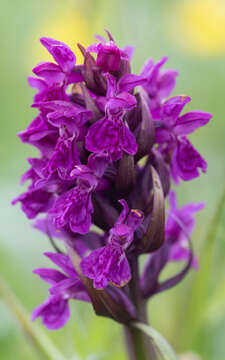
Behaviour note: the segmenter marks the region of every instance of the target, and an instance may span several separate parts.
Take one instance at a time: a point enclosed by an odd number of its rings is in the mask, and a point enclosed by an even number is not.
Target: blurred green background
[[[53,1],[47,0],[16,0],[1,2],[1,85],[0,89],[1,107],[0,136],[1,156],[0,197],[1,201],[0,212],[0,241],[1,245],[0,260],[0,269],[1,273],[29,313],[36,306],[46,298],[48,288],[32,273],[32,269],[43,266],[45,262],[41,253],[49,249],[48,241],[32,227],[19,208],[10,206],[11,199],[24,190],[18,185],[20,176],[27,168],[26,157],[36,154],[29,146],[21,144],[15,134],[26,127],[35,115],[35,111],[30,108],[34,91],[27,86],[26,79],[37,62],[49,59],[47,52],[42,48],[38,40],[41,36],[49,36],[65,42],[76,52],[76,42],[86,45],[92,41],[95,34],[104,35],[104,27],[109,28],[120,47],[131,43],[137,47],[133,60],[133,71],[138,73],[144,61],[151,55],[156,61],[164,55],[169,55],[168,67],[177,68],[180,72],[175,93],[188,94],[193,98],[189,109],[200,109],[211,112],[214,116],[210,124],[191,136],[193,143],[207,160],[209,167],[208,173],[189,183],[184,183],[179,189],[179,200],[180,204],[192,201],[206,201],[207,207],[198,217],[198,223],[194,236],[194,246],[200,258],[200,269],[198,273],[192,271],[181,285],[165,294],[155,297],[149,304],[149,313],[151,324],[164,335],[179,353],[193,351],[197,353],[205,360],[225,360],[225,287],[224,283],[225,267],[225,208],[221,213],[221,224],[211,238],[206,240],[205,235],[223,190],[225,170],[224,116],[225,92],[225,0],[111,0],[76,0]],[[47,334],[69,359],[112,359],[125,360],[121,327],[109,320],[95,317],[90,306],[77,302],[71,303],[72,319],[63,329]],[[38,356],[25,337],[21,328],[0,298],[0,359],[11,360],[38,359]]]

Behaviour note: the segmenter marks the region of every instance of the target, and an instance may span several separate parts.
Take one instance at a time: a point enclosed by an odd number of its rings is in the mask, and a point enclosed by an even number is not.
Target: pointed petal
[[[125,75],[121,77],[117,85],[118,92],[128,92],[132,90],[137,86],[142,85],[147,81],[147,78],[144,76],[137,75],[133,74],[125,74]]]
[[[63,280],[67,278],[66,276],[57,270],[49,268],[38,268],[33,271],[33,273],[39,275],[41,279],[50,284],[52,284],[52,285],[62,281]]]
[[[178,118],[177,122],[173,130],[174,134],[177,135],[186,135],[191,133],[196,129],[205,125],[209,122],[212,116],[211,114],[206,112],[200,111],[192,111],[185,114]]]
[[[161,112],[161,118],[164,123],[168,126],[174,126],[176,123],[178,117],[181,112],[186,104],[191,101],[191,98],[187,96],[183,95],[178,95],[180,96],[175,96],[170,98],[163,104]]]
[[[123,126],[123,135],[121,140],[122,142],[122,149],[126,152],[131,155],[135,155],[138,149],[138,144],[137,146],[136,140],[134,135],[130,130],[124,123]]]
[[[197,177],[200,175],[200,168],[203,172],[207,172],[207,164],[204,159],[193,146],[187,138],[183,137],[178,141],[176,148],[173,153],[172,157],[171,168],[171,173],[173,178],[176,183],[179,177],[185,181],[187,181]]]
[[[32,70],[34,74],[45,79],[50,85],[54,84],[58,84],[63,83],[63,82],[65,79],[65,75],[62,71],[59,65],[56,65],[58,64],[48,62],[44,62],[39,64]]]
[[[160,99],[164,99],[168,97],[171,93],[175,86],[176,82],[176,78],[178,75],[179,74],[178,71],[174,70],[167,69],[160,72],[162,73],[159,74],[158,83],[158,94],[160,98]]]
[[[77,275],[72,265],[68,256],[64,254],[57,253],[45,252],[44,255],[50,259],[54,264],[58,266],[69,276],[73,278],[77,278]]]
[[[127,259],[125,255],[124,255],[122,259],[120,260],[119,264],[115,264],[115,265],[112,270],[111,275],[111,282],[115,285],[119,287],[123,287],[130,281],[131,277],[130,265],[129,264]]]
[[[56,62],[57,62],[64,72],[70,72],[73,68],[76,62],[76,58],[74,54],[69,47],[65,44],[59,41],[50,38],[42,37],[40,40],[42,44],[49,52],[53,57]]]
[[[70,312],[68,304],[68,301],[61,298],[57,296],[50,296],[44,303],[40,305],[33,311],[32,316],[32,320],[34,320],[38,317],[42,317],[42,323],[50,330],[54,330],[58,329],[62,327],[66,324],[70,317]]]

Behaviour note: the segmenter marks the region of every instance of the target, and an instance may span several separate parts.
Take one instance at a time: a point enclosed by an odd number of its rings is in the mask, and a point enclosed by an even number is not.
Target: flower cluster
[[[20,202],[22,209],[30,220],[36,218],[35,227],[44,232],[51,241],[56,252],[45,254],[52,262],[61,268],[62,272],[51,268],[37,269],[33,272],[50,284],[50,297],[33,311],[33,319],[41,317],[45,326],[50,329],[56,329],[64,325],[69,318],[69,299],[77,299],[91,302],[96,312],[122,322],[137,316],[130,286],[134,279],[138,284],[141,298],[146,299],[177,284],[192,266],[197,268],[197,259],[193,254],[190,237],[194,224],[194,214],[202,208],[203,204],[190,204],[180,209],[176,205],[175,193],[170,191],[171,178],[177,185],[181,180],[189,181],[207,170],[207,163],[187,138],[190,133],[209,122],[211,114],[201,111],[183,112],[191,97],[181,95],[169,97],[174,88],[178,71],[161,69],[168,59],[164,57],[156,64],[150,58],[139,75],[132,74],[130,63],[133,47],[118,48],[111,34],[107,32],[109,40],[98,37],[99,42],[85,48],[79,43],[78,47],[84,58],[83,64],[77,65],[75,55],[68,46],[61,42],[48,38],[41,38],[41,42],[56,62],[41,63],[32,70],[36,77],[28,77],[29,85],[37,90],[32,107],[38,110],[38,114],[26,130],[18,134],[22,141],[36,147],[41,155],[37,158],[28,158],[30,169],[22,176],[22,182],[30,181],[27,191],[16,198],[12,204]],[[180,274],[162,282],[158,279],[162,270],[171,261],[185,261],[185,267]],[[139,274],[135,264],[142,253],[149,253],[143,274]],[[165,222],[165,198],[169,196],[170,210]],[[61,251],[63,244],[66,250]]]

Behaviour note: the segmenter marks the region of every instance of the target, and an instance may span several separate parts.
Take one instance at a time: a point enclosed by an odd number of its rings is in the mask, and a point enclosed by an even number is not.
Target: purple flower
[[[71,135],[76,134],[78,138],[81,131],[81,128],[90,120],[92,116],[92,112],[78,105],[68,101],[57,100],[55,101],[48,101],[35,103],[31,106],[38,108],[42,111],[48,111],[46,116],[48,121],[53,127],[60,128],[67,128],[67,129]],[[77,139],[80,140],[82,139]]]
[[[54,202],[55,195],[48,189],[41,188],[36,186],[40,179],[40,175],[38,166],[32,167],[22,176],[21,181],[22,184],[28,180],[31,180],[31,184],[29,186],[28,191],[23,193],[17,197],[12,201],[12,206],[20,202],[22,211],[24,212],[29,219],[33,219],[40,213],[46,212],[50,209]],[[41,163],[45,163],[45,160],[28,158],[28,162],[31,164],[34,163],[38,163],[38,165]]]
[[[39,114],[31,123],[26,130],[22,131],[18,134],[22,142],[31,144],[31,145],[35,146],[40,150],[42,154],[47,156],[52,153],[56,144],[58,136],[58,133],[55,128],[50,125],[47,120],[45,115],[41,114]]]
[[[58,100],[68,100],[68,97],[66,93],[66,87],[63,85],[53,84],[49,83],[44,79],[35,78],[30,76],[29,78],[28,76],[28,82],[30,86],[30,87],[34,88],[38,90],[38,92],[34,97],[34,101],[36,102]]]
[[[64,300],[62,297],[58,296],[50,296],[45,302],[34,309],[32,313],[32,320],[36,320],[38,317],[42,317],[42,322],[45,327],[50,330],[55,330],[60,328],[64,326],[68,321],[70,317],[70,312],[68,302],[68,300]]]
[[[93,209],[91,198],[91,190],[82,183],[60,196],[56,201],[53,207],[50,209],[49,214],[52,219],[54,225],[58,230],[68,224],[73,232],[77,232],[81,234],[84,234],[88,232],[91,225],[91,216]]]
[[[180,114],[186,104],[191,101],[190,97],[184,96],[176,96],[168,100],[162,105],[161,112],[161,120],[158,127],[156,129],[156,137],[155,141],[160,144],[159,149],[161,150],[165,157],[170,158],[171,174],[175,182],[178,183],[180,178],[186,181],[195,178],[199,176],[199,172],[198,168],[201,168],[204,173],[207,169],[207,164],[205,161],[195,149],[184,135],[190,134],[196,129],[207,124],[212,116],[211,114],[201,111],[192,111],[180,116]]]
[[[67,45],[59,41],[50,38],[44,37],[43,36],[40,40],[42,44],[48,51],[53,57],[54,59],[65,73],[66,73],[70,72],[73,68],[75,64],[76,60],[76,58],[74,54]]]
[[[158,118],[161,106],[162,100],[169,96],[175,86],[176,82],[176,78],[178,74],[178,71],[169,69],[161,71],[161,68],[165,63],[168,59],[168,57],[163,57],[159,62],[155,64],[151,58],[146,62],[142,70],[141,75],[147,76],[147,81],[143,86],[149,95],[150,105],[151,110],[153,118]]]
[[[97,153],[102,151],[106,151],[110,154],[113,161],[119,160],[122,157],[123,151],[129,154],[134,155],[137,151],[137,146],[136,141],[134,136],[131,132],[128,127],[121,118],[116,119],[112,119],[105,117],[98,121],[91,126],[87,135],[85,143],[85,147],[90,151]]]
[[[45,268],[41,268],[34,270],[34,273],[40,276],[40,278],[51,285],[49,290],[50,296],[46,301],[35,309],[32,314],[32,320],[34,320],[38,317],[41,317],[43,323],[48,329],[53,330],[60,328],[66,324],[69,319],[70,315],[69,307],[68,303],[69,299],[76,299],[84,301],[90,301],[88,295],[73,266],[68,256],[62,254],[46,253],[45,254],[51,261],[62,269],[64,273],[55,269]]]
[[[108,73],[104,73],[107,80],[107,86],[108,84],[106,98],[105,111],[111,115],[123,115],[128,110],[130,110],[136,106],[136,98],[128,92],[133,90],[136,86],[143,85],[146,81],[146,77],[133,74],[126,74],[121,77],[117,83],[116,78]]]
[[[96,313],[126,324],[133,319],[139,320],[140,309],[133,298],[134,286],[139,292],[140,300],[161,292],[179,283],[192,267],[197,267],[197,261],[193,254],[190,235],[195,223],[195,215],[204,205],[192,203],[177,209],[175,194],[170,192],[170,182],[171,176],[177,184],[180,180],[191,180],[207,169],[206,162],[188,140],[187,136],[210,121],[211,114],[201,111],[192,111],[182,114],[183,109],[190,100],[189,96],[175,96],[168,98],[174,88],[178,72],[170,69],[161,70],[168,57],[164,57],[155,64],[151,58],[146,63],[140,75],[132,74],[130,61],[133,51],[131,47],[119,48],[107,30],[108,40],[98,37],[99,42],[88,47],[78,46],[84,58],[83,64],[76,66],[76,56],[67,45],[59,41],[45,37],[40,40],[56,62],[45,62],[37,65],[32,72],[37,76],[28,78],[29,85],[37,90],[32,107],[36,108],[39,113],[27,128],[19,134],[21,141],[35,146],[40,152],[39,156],[28,158],[29,169],[22,177],[21,184],[29,180],[28,190],[12,201],[14,205],[20,201],[22,209],[30,219],[37,217],[33,226],[46,234],[56,253],[45,254],[63,271],[49,268],[37,269],[33,271],[50,284],[49,298],[34,310],[33,319],[40,317],[47,328],[54,329],[62,327],[70,317],[69,299],[89,300],[88,294]],[[184,267],[179,273],[166,280],[161,281],[160,276],[163,269],[171,261],[185,261]],[[149,254],[142,278],[135,274],[141,254]],[[168,193],[171,207],[165,226],[165,204]],[[69,257],[62,254],[56,243],[65,244]],[[119,202],[123,208],[121,212]]]
[[[191,203],[186,205],[179,209],[177,206],[176,195],[172,190],[169,194],[169,198],[170,210],[167,221],[166,226],[166,241],[170,243],[171,245],[169,257],[170,261],[188,261],[190,254],[190,250],[188,247],[188,241],[187,236],[190,236],[194,228],[195,224],[194,214],[204,208],[204,203]],[[197,260],[194,256],[192,266],[197,269]]]
[[[52,56],[59,66],[53,63],[44,63],[40,64],[33,69],[33,72],[37,75],[44,78],[50,83],[61,83],[63,82],[68,84],[73,83],[79,82],[83,80],[80,72],[72,71],[75,69],[76,57],[75,55],[67,45],[59,41],[50,38],[42,37],[40,40],[42,44],[48,51]]]
[[[77,186],[60,196],[56,201],[53,207],[50,209],[49,214],[52,219],[54,225],[58,230],[68,224],[69,224],[71,231],[83,234],[87,233],[89,231],[91,224],[91,215],[93,212],[93,207],[91,199],[92,192],[96,189],[99,179],[104,173],[104,171],[108,163],[108,156],[103,154],[101,156],[93,155],[89,157],[88,165],[81,165],[75,166],[74,170],[70,174],[77,179]]]
[[[178,183],[180,178],[186,181],[190,180],[199,176],[200,174],[199,168],[203,172],[207,172],[207,163],[190,142],[184,135],[177,141],[177,145],[174,151],[172,156],[171,167],[171,174],[175,182]]]
[[[121,59],[129,60],[129,57],[126,51],[119,48],[118,48],[109,32],[107,32],[107,33],[109,37],[109,41],[107,41],[103,38],[99,39],[103,42],[99,43],[95,43],[87,47],[87,52],[92,52],[97,53],[97,55],[96,64],[104,71],[116,71],[120,69],[120,65]]]
[[[59,137],[54,151],[50,159],[47,164],[42,170],[42,175],[47,178],[51,177],[54,172],[57,172],[59,177],[63,180],[71,180],[71,172],[75,165],[80,164],[79,155],[76,145],[76,138],[72,137],[68,138],[65,134],[64,136]]]
[[[126,285],[131,278],[130,266],[126,257],[125,250],[130,246],[133,241],[135,231],[142,221],[143,219],[143,214],[137,210],[133,210],[129,211],[127,204],[125,200],[119,200],[123,207],[123,211],[117,220],[114,226],[110,231],[107,245],[101,248],[96,249],[88,256],[82,260],[81,268],[84,275],[94,280],[94,287],[98,289],[104,289],[110,282],[117,286],[122,287]]]
[[[131,110],[136,104],[136,99],[128,91],[132,90],[136,86],[144,82],[145,78],[135,75],[130,74],[124,75],[117,84],[115,79],[112,75],[107,74],[108,89],[107,93],[105,106],[106,116],[92,125],[89,129],[86,139],[85,145],[88,151],[97,152],[106,151],[111,155],[113,161],[119,160],[122,157],[123,151],[133,156],[137,151],[137,146],[135,137],[128,127],[123,118],[127,110]]]
[[[160,118],[161,122],[156,129],[156,142],[159,143],[170,142],[174,142],[178,136],[187,135],[195,131],[196,129],[205,125],[208,123],[212,116],[211,114],[206,112],[200,111],[192,111],[184,114],[180,116],[180,114],[186,104],[191,101],[190,97],[186,96],[176,96],[167,100],[162,106],[160,114]]]
[[[29,219],[35,218],[39,213],[42,213],[48,211],[51,207],[54,201],[54,197],[53,194],[47,191],[39,189],[37,190],[33,189],[30,189],[13,200],[12,203],[14,205],[19,202],[21,203],[21,208],[26,215]]]

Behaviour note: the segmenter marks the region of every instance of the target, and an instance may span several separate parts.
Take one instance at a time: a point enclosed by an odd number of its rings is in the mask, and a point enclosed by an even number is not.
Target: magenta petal
[[[59,41],[50,38],[42,37],[40,40],[42,44],[49,52],[53,57],[56,62],[57,62],[64,72],[70,72],[73,68],[75,64],[76,60],[76,58],[74,54],[69,47],[65,44]]]
[[[49,290],[50,294],[53,295],[59,295],[64,294],[64,296],[66,296],[68,291],[68,296],[69,294],[70,296],[69,291],[77,282],[80,282],[80,280],[72,279],[74,278],[68,278],[66,277],[59,282],[55,284]]]
[[[180,140],[179,140],[176,148],[173,153],[171,167],[173,177],[176,182],[178,177],[179,177],[186,181],[190,180],[199,176],[200,174],[199,168],[205,173],[207,169],[207,164],[206,162],[192,145],[189,140],[184,137]]]
[[[42,110],[43,109],[52,110],[50,111],[53,111],[48,114],[49,123],[50,122],[55,126],[63,125],[64,124],[68,125],[69,123],[70,122],[76,124],[76,126],[80,127],[84,125],[87,121],[91,119],[92,115],[92,111],[86,109],[78,105],[76,105],[70,102],[61,100],[52,100],[54,101],[49,101],[41,102],[34,104],[33,103],[33,107],[36,107]],[[68,118],[67,122],[63,123],[63,119],[66,121],[64,118]],[[61,118],[61,122],[60,124],[60,120]]]
[[[94,285],[97,289],[101,289],[105,288],[108,284],[109,280],[104,272],[104,264],[101,264],[101,257],[104,256],[105,247],[101,247],[91,252],[91,254],[84,258],[83,259],[80,266],[83,274],[84,275],[89,278],[94,280],[95,281]]]
[[[176,82],[176,78],[178,75],[179,74],[178,71],[174,70],[166,69],[168,70],[164,70],[159,74],[158,81],[158,96],[162,99],[164,99],[168,97],[171,93],[175,86]]]
[[[152,69],[154,65],[153,59],[152,58],[148,58],[150,59],[147,59],[141,71],[141,75],[144,76],[149,75],[149,74]]]
[[[71,278],[67,278],[56,284],[49,289],[51,295],[60,295],[65,298],[71,298],[84,301],[90,301],[89,297],[86,291],[84,286],[80,280],[75,280]]]
[[[100,178],[102,177],[108,165],[111,161],[111,160],[108,154],[103,152],[104,153],[96,154],[91,154],[88,159],[88,166],[97,177]]]
[[[73,71],[69,73],[67,78],[67,82],[68,86],[70,84],[84,81],[82,74],[79,72]],[[75,67],[76,69],[76,66]]]
[[[58,329],[62,327],[66,324],[70,317],[70,312],[68,304],[68,300],[65,300],[60,297],[56,296],[50,296],[44,303],[40,305],[33,311],[32,316],[32,320],[34,320],[39,317],[42,317],[42,322],[49,330],[53,330]]]
[[[34,88],[40,91],[44,91],[46,88],[46,82],[44,80],[40,79],[30,76],[29,75],[27,79],[29,86],[30,84],[30,87]]]
[[[121,56],[120,49],[111,41],[104,44],[98,44],[97,58],[96,63],[103,71],[115,71],[119,70],[120,66],[120,60]]]
[[[104,75],[107,81],[107,91],[106,98],[108,99],[115,96],[117,89],[116,78],[111,74],[107,72]]]
[[[126,92],[123,92],[116,96],[109,99],[107,103],[107,110],[113,115],[118,113],[122,110],[130,110],[134,107],[136,106],[136,98],[132,95]]]
[[[135,155],[137,151],[138,147],[137,142],[136,144],[136,139],[134,135],[126,125],[124,123],[123,128],[123,135],[121,140],[122,144],[122,149],[127,153],[131,155]]]
[[[57,64],[46,62],[39,64],[34,68],[33,69],[34,74],[45,79],[50,84],[62,84],[65,79],[65,75],[62,71],[60,67]]]
[[[73,232],[77,232],[81,234],[87,233],[91,225],[91,213],[93,212],[93,208],[91,200],[91,194],[90,190],[86,186],[80,185],[68,191],[59,197],[56,201],[54,205],[49,212],[51,218],[55,227],[57,228],[61,228],[68,224]]]
[[[85,145],[87,150],[94,152],[100,152],[104,150],[111,154],[113,162],[120,159],[122,155],[122,150],[132,155],[136,154],[137,150],[137,145],[135,137],[128,127],[124,124],[122,120],[111,120],[104,118],[91,126],[87,135]]]
[[[62,180],[71,180],[71,172],[75,165],[80,164],[79,155],[76,145],[75,139],[71,138],[59,137],[54,151],[51,157],[47,163],[42,169],[42,174],[45,178],[49,178],[54,172],[57,172],[59,176]]]
[[[155,141],[157,143],[161,143],[170,142],[173,138],[171,133],[168,129],[164,128],[156,128]]]
[[[191,133],[196,129],[207,124],[211,118],[212,116],[211,114],[206,112],[200,111],[192,111],[185,114],[178,118],[176,125],[173,130],[175,135],[186,135]]]
[[[148,82],[150,82],[152,84],[153,88],[157,86],[157,81],[161,67],[165,64],[168,59],[168,57],[164,57],[158,61],[154,66],[150,67],[150,63],[148,66],[149,66],[149,74],[145,74],[148,76]]]
[[[172,190],[169,194],[169,198],[170,210],[167,221],[166,226],[166,234],[167,238],[171,240],[175,245],[179,244],[181,247],[183,243],[187,243],[187,234],[190,235],[193,230],[195,223],[195,213],[199,211],[204,208],[204,203],[191,203],[186,205],[181,208],[177,208],[176,195]],[[182,230],[185,229],[185,231]]]
[[[121,260],[120,258],[120,262],[116,264],[115,265],[112,269],[111,275],[112,283],[116,285],[117,286],[122,287],[124,286],[130,281],[131,277],[131,273],[129,264],[124,254],[124,256]]]
[[[84,275],[94,280],[94,287],[98,289],[102,289],[106,287],[110,281],[120,287],[125,286],[128,281],[130,280],[131,276],[129,265],[124,253],[121,247],[109,244],[106,246],[93,251],[90,255],[83,259],[81,263],[81,268]]]
[[[69,276],[74,279],[78,279],[78,276],[68,256],[64,254],[57,253],[45,252],[44,255],[50,259],[53,263],[59,267]]]
[[[197,212],[201,210],[205,207],[205,203],[203,202],[199,203],[191,203],[187,205],[183,206],[182,210],[190,214],[195,214],[193,213]]]
[[[53,194],[44,190],[28,190],[28,191],[22,194],[12,201],[12,205],[14,205],[18,202],[22,203],[21,204],[21,207],[23,211],[29,219],[33,219],[34,218],[40,213],[48,211],[48,209],[52,206],[53,202]]]
[[[104,147],[107,148],[110,141],[110,140],[107,129],[107,122],[106,118],[104,118],[91,125],[90,127],[87,135],[85,141],[85,145],[86,149],[92,152],[96,152],[100,151],[104,149]]]
[[[123,208],[121,213],[116,222],[116,224],[120,224],[125,222],[126,219],[129,212],[129,208],[127,203],[124,199],[120,199],[122,200],[119,200],[119,202],[122,206]]]
[[[166,126],[172,126],[175,124],[178,117],[181,112],[186,104],[191,101],[190,97],[181,95],[183,96],[176,96],[169,99],[163,104],[161,112],[161,117]]]
[[[171,250],[170,256],[170,260],[175,262],[184,261],[188,261],[190,257],[190,250],[184,247],[177,245],[178,246],[173,246]],[[192,265],[192,267],[196,270],[198,270],[199,265],[198,264],[198,260],[196,256],[193,256]]]
[[[129,46],[125,46],[122,50],[125,55],[126,53],[126,58],[129,60],[131,60],[133,56],[135,50],[135,46],[131,46],[127,45]],[[123,54],[121,57],[124,58]]]
[[[128,92],[132,90],[137,86],[144,84],[147,80],[148,79],[144,76],[137,75],[133,74],[125,74],[125,75],[121,77],[117,85],[119,93],[120,92]]]
[[[66,276],[57,270],[48,268],[38,268],[33,271],[33,273],[39,275],[41,279],[48,283],[52,285],[62,281],[62,280],[66,279]]]
[[[91,226],[92,220],[91,214],[90,212],[93,212],[93,209],[90,197],[87,201],[88,202],[89,212],[86,211],[86,208],[82,207],[80,213],[75,217],[76,216],[71,216],[69,224],[72,231],[81,234],[87,234]]]
[[[80,179],[86,182],[90,188],[95,188],[98,182],[96,177],[94,171],[91,170],[89,166],[85,165],[76,165],[72,171],[71,170],[71,175],[73,178]]]

